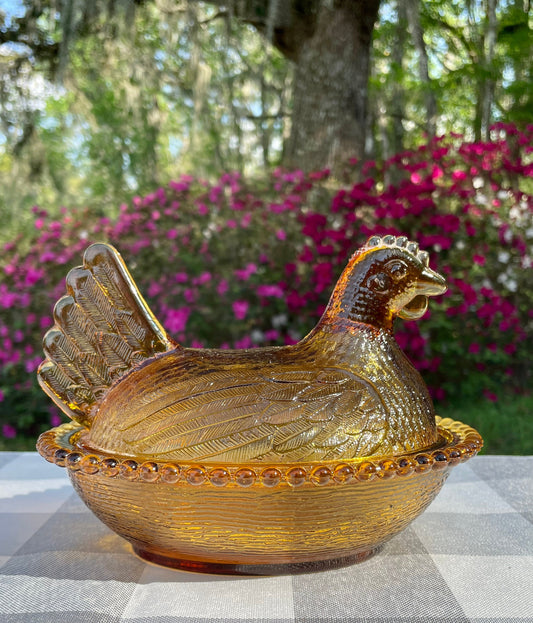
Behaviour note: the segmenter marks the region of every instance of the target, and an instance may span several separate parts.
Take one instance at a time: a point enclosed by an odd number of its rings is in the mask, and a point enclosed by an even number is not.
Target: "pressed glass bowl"
[[[66,468],[77,493],[99,519],[119,535],[130,541],[136,553],[144,559],[171,567],[202,571],[234,573],[275,573],[283,566],[290,569],[340,565],[364,560],[378,551],[385,542],[402,530],[426,508],[438,493],[452,467],[474,456],[482,446],[482,439],[474,429],[454,420],[437,418],[440,442],[429,450],[391,457],[372,457],[339,462],[284,464],[175,464],[94,453],[83,444],[84,428],[70,422],[42,434],[37,446],[41,455],[49,461]]]

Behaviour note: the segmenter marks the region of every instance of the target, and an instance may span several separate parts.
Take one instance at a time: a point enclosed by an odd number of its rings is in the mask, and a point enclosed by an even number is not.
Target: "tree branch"
[[[219,10],[216,14],[211,17],[198,21],[199,26],[200,25],[205,25],[210,23],[218,19],[224,19],[229,17],[230,15],[229,11],[225,10]]]
[[[284,117],[290,117],[290,113],[281,111],[276,112],[278,113],[266,114],[256,115],[250,114],[246,114],[242,116],[249,120],[255,121],[272,120],[276,120],[280,119]]]
[[[255,27],[264,36],[271,35],[271,43],[285,56],[293,61],[297,61],[302,44],[307,39],[314,33],[320,1],[318,0],[210,0],[209,3],[218,7],[224,7],[229,15]]]

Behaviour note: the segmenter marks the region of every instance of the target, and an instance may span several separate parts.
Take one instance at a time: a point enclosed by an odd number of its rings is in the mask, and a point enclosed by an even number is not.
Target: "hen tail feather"
[[[84,426],[90,426],[97,407],[113,382],[140,362],[177,346],[167,335],[139,293],[129,272],[117,251],[109,245],[98,243],[88,248],[84,254],[83,266],[72,269],[66,277],[67,294],[58,301],[54,310],[55,326],[46,333],[43,343],[46,358],[39,367],[38,378],[43,389],[67,415]]]

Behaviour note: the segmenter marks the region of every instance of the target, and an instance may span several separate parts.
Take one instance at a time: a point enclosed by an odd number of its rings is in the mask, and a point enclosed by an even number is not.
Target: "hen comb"
[[[409,241],[406,236],[401,236],[387,235],[383,236],[374,235],[368,239],[363,248],[371,248],[384,246],[387,247],[398,247],[404,249],[421,262],[425,266],[429,266],[429,255],[427,251],[419,250],[419,245],[415,242]]]

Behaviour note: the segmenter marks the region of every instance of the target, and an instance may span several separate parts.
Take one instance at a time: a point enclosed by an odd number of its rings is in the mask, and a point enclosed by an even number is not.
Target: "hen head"
[[[326,320],[332,320],[338,317],[391,330],[394,317],[398,316],[407,320],[419,319],[426,312],[428,305],[428,297],[444,293],[447,288],[444,278],[429,267],[429,256],[427,252],[419,250],[417,243],[408,241],[407,237],[383,236],[374,236],[351,258],[334,291],[326,312]]]

